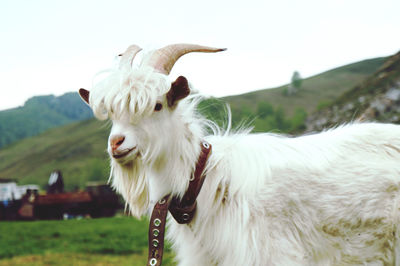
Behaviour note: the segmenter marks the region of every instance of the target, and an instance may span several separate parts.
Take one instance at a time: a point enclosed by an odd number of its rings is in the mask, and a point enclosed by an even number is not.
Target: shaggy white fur
[[[169,108],[165,96],[172,84],[167,77],[144,67],[137,67],[129,71],[115,70],[110,77],[93,88],[90,94],[90,104],[99,119],[111,118],[113,124],[110,137],[122,135],[125,139],[119,149],[130,152],[122,158],[113,158],[110,146],[112,184],[124,197],[133,215],[142,216],[165,194],[170,193],[183,196],[200,152],[199,142],[204,138],[212,144],[213,149],[206,168],[207,177],[198,198],[198,208],[194,220],[188,225],[179,225],[169,216],[168,238],[172,243],[180,265],[396,265],[400,265],[399,241],[400,203],[400,127],[395,125],[371,123],[346,125],[317,134],[293,138],[269,134],[225,133],[206,136],[206,126],[211,124],[196,113],[197,96],[191,96],[180,101],[176,108]],[[164,106],[160,111],[154,111],[157,102]]]

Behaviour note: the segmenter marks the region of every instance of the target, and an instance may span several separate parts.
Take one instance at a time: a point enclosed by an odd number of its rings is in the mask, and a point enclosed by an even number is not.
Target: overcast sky
[[[60,95],[66,92],[75,91],[82,87],[90,89],[95,74],[112,66],[115,56],[131,44],[135,43],[146,49],[152,49],[173,43],[183,42],[228,48],[225,52],[214,54],[189,54],[180,59],[172,71],[171,76],[185,75],[196,89],[207,95],[220,96],[229,95],[287,84],[295,70],[306,77],[355,61],[394,54],[400,50],[400,0],[322,0],[282,1],[254,0],[228,1],[208,0],[195,1],[183,0],[154,1],[116,0],[111,1],[93,0],[44,1],[36,0],[0,0],[0,91],[0,110],[21,106],[30,96],[50,94]]]

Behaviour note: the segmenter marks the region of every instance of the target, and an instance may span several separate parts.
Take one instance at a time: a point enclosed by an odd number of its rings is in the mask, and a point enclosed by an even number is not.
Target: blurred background
[[[96,74],[115,65],[117,55],[134,42],[148,51],[173,43],[186,42],[229,49],[219,54],[190,54],[180,59],[172,70],[171,80],[180,75],[186,76],[195,89],[207,97],[199,106],[200,113],[222,125],[226,124],[226,102],[230,105],[234,127],[252,127],[254,132],[270,132],[297,135],[313,132],[355,120],[378,121],[400,123],[400,20],[398,13],[400,2],[395,0],[369,1],[319,1],[315,0],[295,1],[209,1],[193,2],[173,0],[167,1],[44,1],[2,0],[0,4],[0,27],[2,39],[0,46],[0,204],[0,265],[144,265],[147,254],[147,221],[134,219],[126,215],[123,201],[107,184],[109,173],[108,158],[105,150],[109,129],[107,122],[96,121],[90,109],[81,101],[76,91],[80,88],[91,89]],[[172,252],[168,248],[164,264],[174,265]]]

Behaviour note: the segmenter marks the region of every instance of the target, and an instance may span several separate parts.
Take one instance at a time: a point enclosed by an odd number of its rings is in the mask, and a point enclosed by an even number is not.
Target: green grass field
[[[147,219],[139,220],[126,216],[120,217],[97,219],[89,219],[58,221],[9,222],[0,222],[0,265],[145,265],[147,258],[147,236],[148,224]],[[173,255],[167,246],[162,265],[175,265],[173,261]]]

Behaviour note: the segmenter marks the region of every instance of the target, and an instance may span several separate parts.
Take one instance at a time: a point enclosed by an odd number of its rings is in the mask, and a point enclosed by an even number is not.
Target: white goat
[[[131,66],[131,62],[140,48],[132,46],[122,55],[120,67],[112,72],[109,77],[95,86],[91,92],[81,89],[80,93],[99,119],[111,118],[113,124],[109,139],[108,149],[111,159],[112,184],[124,197],[133,215],[139,217],[167,193],[182,196],[186,190],[200,151],[200,142],[204,139],[211,143],[213,148],[205,170],[207,178],[197,199],[198,206],[194,220],[188,225],[179,225],[173,218],[169,218],[168,238],[172,243],[180,265],[400,265],[399,221],[400,217],[400,127],[395,125],[371,123],[346,125],[318,134],[292,138],[269,134],[226,133],[207,136],[205,128],[209,123],[195,111],[199,96],[189,94],[190,90],[186,78],[180,77],[171,84],[167,76],[176,60],[186,52],[216,52],[220,49],[191,45],[171,45],[144,56],[141,66]]]

